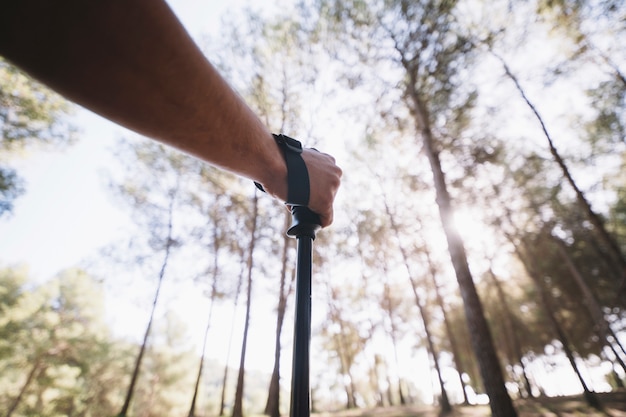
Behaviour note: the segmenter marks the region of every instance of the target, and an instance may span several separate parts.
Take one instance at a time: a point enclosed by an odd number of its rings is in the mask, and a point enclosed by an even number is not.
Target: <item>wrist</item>
[[[262,177],[257,186],[263,191],[282,201],[286,201],[288,192],[288,171],[286,162],[284,156],[283,151],[274,139],[273,135],[270,135],[271,139],[271,144],[265,148],[270,150],[269,160],[265,165],[261,167],[261,173]]]
[[[282,134],[272,136],[281,150],[286,164],[287,172],[287,195],[286,204],[293,206],[308,206],[310,195],[310,186],[309,175],[307,167],[302,156],[303,150],[302,144],[297,140]]]
[[[272,177],[278,179],[274,185],[283,189],[280,191],[272,193],[271,186],[269,192],[282,199],[290,206],[299,206],[308,207],[310,196],[310,183],[308,170],[305,162],[302,156],[303,150],[302,144],[297,140],[282,134],[273,134],[273,138],[282,155],[284,163],[281,166],[281,170],[284,174],[277,177]],[[263,185],[258,188],[264,190]],[[286,184],[286,192],[280,192],[285,190]],[[285,171],[282,170],[285,166]]]

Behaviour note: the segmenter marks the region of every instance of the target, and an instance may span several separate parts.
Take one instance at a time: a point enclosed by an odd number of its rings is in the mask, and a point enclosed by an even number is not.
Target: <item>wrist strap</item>
[[[301,155],[303,150],[301,142],[297,140],[282,134],[277,135],[273,134],[274,139],[283,152],[287,167],[287,182],[288,188],[286,204],[293,206],[307,206],[309,202],[310,186],[308,170]],[[255,182],[255,184],[261,191],[265,191],[259,183]]]

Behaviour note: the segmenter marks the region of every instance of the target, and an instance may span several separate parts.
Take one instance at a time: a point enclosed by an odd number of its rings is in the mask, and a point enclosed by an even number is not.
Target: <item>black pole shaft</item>
[[[292,208],[292,214],[293,222],[287,234],[297,239],[296,289],[293,360],[290,417],[310,417],[310,385],[309,368],[311,328],[311,297],[312,275],[312,249],[316,231],[320,226],[319,216],[305,207],[297,206]]]
[[[310,398],[309,356],[311,328],[311,288],[312,254],[312,238],[307,236],[297,237],[296,292],[296,298],[292,379],[291,406],[291,417],[310,417]]]

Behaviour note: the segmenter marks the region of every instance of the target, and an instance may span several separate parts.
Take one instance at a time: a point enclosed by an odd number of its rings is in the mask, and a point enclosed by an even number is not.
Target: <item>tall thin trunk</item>
[[[173,214],[177,190],[176,189],[170,197],[168,209],[168,217],[167,234],[165,246],[165,252],[164,257],[158,277],[158,281],[147,326],[137,359],[136,360],[130,384],[126,395],[124,403],[118,417],[124,417],[126,416],[131,403],[136,383],[139,375],[142,362],[147,346],[161,289],[166,270],[171,252],[175,242],[173,238]]]
[[[346,409],[352,409],[356,408],[356,390],[354,384],[354,378],[352,377],[351,362],[344,337],[347,332],[345,328],[345,323],[338,308],[335,305],[336,296],[334,291],[330,289],[329,309],[332,320],[339,326],[339,331],[335,336],[336,348],[339,358],[341,375],[345,376],[348,381],[344,386],[346,393]]]
[[[230,330],[228,346],[223,375],[222,382],[221,398],[220,401],[219,416],[224,416],[225,412],[226,390],[228,379],[230,356],[235,326],[234,324],[235,320],[235,314],[239,304],[239,300],[243,278],[245,271],[243,259],[245,255],[242,250],[240,254],[241,258],[241,268],[238,279],[233,306],[233,319]]]
[[[391,337],[393,346],[394,356],[394,360],[396,365],[396,369],[400,369],[400,364],[398,352],[398,343],[395,329],[392,329]],[[398,384],[397,388],[398,392],[398,397],[401,405],[405,405],[407,403],[405,395],[402,388],[402,377],[398,374]]]
[[[398,352],[397,331],[397,327],[394,320],[394,316],[392,307],[392,303],[390,299],[389,285],[386,281],[384,284],[385,299],[386,301],[384,310],[386,311],[390,324],[390,336],[392,343],[394,355],[394,361],[397,374],[398,385],[397,387],[399,400],[401,405],[406,405],[406,398],[403,391],[401,381],[403,381],[399,372],[400,368],[400,364]],[[393,398],[391,394],[392,383],[389,383],[389,401],[390,405],[393,405]],[[386,264],[383,263],[382,267],[385,278],[388,277],[388,272]]]
[[[392,387],[393,385],[389,374],[387,374],[387,384],[388,388],[386,393],[389,404],[390,405],[394,405]],[[402,392],[401,380],[399,378],[398,381],[398,392]]]
[[[614,348],[614,344],[619,348],[622,354],[626,355],[626,350],[609,325],[595,296],[585,281],[570,255],[566,249],[564,244],[559,238],[552,237],[559,251],[560,255],[575,281],[583,294],[585,305],[600,334],[601,340],[613,350],[616,356],[616,360],[626,373],[626,365]]]
[[[424,250],[427,260],[431,277],[435,291],[436,298],[442,312],[446,333],[451,349],[456,370],[458,375],[463,397],[463,404],[469,404],[469,399],[468,399],[463,378],[464,369],[462,365],[461,357],[459,353],[458,345],[448,317],[448,313],[442,298],[437,280],[435,267],[430,256],[430,251],[426,248]]]
[[[197,400],[204,364],[205,358],[205,354],[208,338],[209,331],[211,323],[212,314],[213,310],[214,301],[212,298],[204,334],[202,348],[202,353],[199,366],[195,384],[194,387],[194,391],[188,417],[195,417]]]
[[[281,259],[281,273],[279,291],[279,297],[277,311],[277,319],[275,335],[275,341],[274,364],[264,414],[274,417],[280,417],[280,370],[281,348],[281,337],[287,303],[287,297],[291,290],[291,285],[286,289],[286,283],[288,272],[287,262],[288,256],[288,250],[292,239],[285,234],[283,237],[283,247]],[[285,211],[285,216],[284,229],[286,230],[290,223],[290,215]],[[292,274],[292,282],[294,277]]]
[[[514,247],[516,253],[536,287],[539,293],[542,305],[552,328],[561,344],[564,352],[583,389],[585,398],[588,404],[593,407],[600,408],[600,403],[595,393],[590,390],[585,381],[576,363],[573,351],[569,340],[563,328],[558,321],[548,294],[537,273],[537,269],[529,256],[523,253],[510,235],[506,234],[508,239]]]
[[[387,314],[390,321],[390,335],[393,347],[394,358],[396,369],[400,370],[400,364],[398,352],[397,327],[393,319],[393,314],[391,308],[387,308]],[[401,405],[406,405],[406,399],[402,389],[401,379],[402,379],[400,375],[398,375],[398,392],[399,400]],[[385,293],[388,293],[389,289],[388,285],[389,284],[385,283]]]
[[[212,279],[210,305],[203,340],[201,357],[196,380],[191,404],[188,416],[191,417],[195,417],[197,398],[199,390],[204,364],[209,331],[210,330],[213,308],[217,294],[217,281],[219,266],[218,268],[219,248],[219,242],[217,230],[217,226],[213,226],[213,258]]]
[[[517,417],[517,412],[506,388],[502,370],[494,345],[492,336],[469,267],[463,241],[454,226],[452,202],[448,192],[444,174],[431,130],[427,110],[416,89],[417,82],[415,71],[409,71],[408,93],[413,105],[412,113],[423,143],[423,149],[427,156],[432,171],[436,195],[436,200],[442,225],[446,236],[450,256],[456,275],[462,297],[473,350],[478,362],[481,375],[486,392],[490,400],[490,407],[494,417]]]
[[[612,377],[614,382],[618,389],[624,389],[625,387],[624,382],[621,377],[617,372],[615,369],[612,358],[607,355],[605,350],[604,348],[601,352],[601,358],[605,361],[610,362],[612,363],[611,372]],[[617,357],[617,355],[614,349],[609,349],[611,350],[613,355]]]
[[[5,415],[7,417],[11,417],[17,408],[21,401],[28,388],[37,375],[40,373],[43,368],[40,360],[36,360],[27,376],[26,380],[22,386],[16,398],[12,402],[7,411]]]
[[[344,328],[344,324],[342,319],[339,320],[340,328],[340,332],[337,336],[338,340],[337,341],[338,352],[340,357],[341,369],[342,374],[347,376],[348,381],[345,385],[346,393],[346,409],[353,409],[357,407],[355,392],[354,380],[352,376],[351,367],[346,356],[347,355],[343,336]]]
[[[414,280],[409,263],[409,258],[402,243],[398,227],[388,205],[386,199],[384,203],[388,217],[399,247],[415,299],[416,304],[420,312],[428,345],[428,350],[433,359],[433,361],[437,375],[441,393],[441,414],[446,414],[451,413],[452,409],[443,379],[437,350],[434,343],[430,326],[430,315],[417,290],[417,285]]]
[[[253,259],[254,250],[256,242],[256,231],[258,219],[258,197],[256,191],[253,200],[253,206],[252,221],[250,233],[250,241],[248,250],[247,269],[247,293],[246,310],[239,369],[232,417],[243,417],[243,398],[244,386],[245,366],[248,332],[250,321],[250,316],[252,293],[252,273],[254,264]]]
[[[390,324],[389,334],[391,339],[394,353],[395,366],[398,383],[397,387],[400,404],[402,405],[406,404],[406,399],[402,388],[401,377],[399,372],[400,366],[397,342],[397,333],[398,329],[394,319],[395,315],[389,289],[387,263],[383,258],[381,265],[383,271],[384,288],[383,309],[386,314]],[[376,379],[376,387],[375,391],[378,391],[381,405],[382,406],[386,397],[390,406],[394,405],[392,390],[393,385],[390,380],[389,372],[385,372],[388,385],[386,392],[380,391],[379,382],[379,375]],[[369,244],[359,242],[356,246],[362,265],[364,271],[368,269],[363,262],[366,258],[366,256],[361,249]],[[378,375],[378,367],[381,363],[380,357],[376,354],[374,367]],[[370,329],[369,340],[373,336],[375,325],[371,319],[370,321],[371,325]],[[363,272],[363,282],[368,285],[368,276]],[[360,233],[356,233],[360,240]]]
[[[374,364],[372,368],[372,378],[371,382],[376,402],[376,407],[383,407],[385,404],[385,393],[381,389],[380,384],[381,376],[379,369],[383,362],[380,355],[376,354],[374,357]]]
[[[496,289],[501,307],[504,313],[504,317],[506,328],[508,329],[513,346],[513,350],[517,361],[520,365],[522,369],[522,375],[527,396],[532,398],[533,396],[531,385],[523,359],[523,355],[517,327],[513,318],[513,314],[510,310],[506,295],[498,278],[497,278],[490,264],[488,272]]]
[[[565,162],[558,152],[543,120],[537,109],[526,95],[524,90],[516,77],[511,71],[504,59],[492,51],[492,53],[501,63],[507,76],[511,79],[520,94],[537,119],[548,142],[550,153],[561,170],[563,175],[574,191],[578,202],[589,220],[592,224],[602,240],[611,251],[611,257],[617,262],[621,269],[620,273],[621,279],[621,290],[626,289],[626,259],[619,245],[612,235],[606,229],[603,219],[594,211],[584,195],[574,180]]]

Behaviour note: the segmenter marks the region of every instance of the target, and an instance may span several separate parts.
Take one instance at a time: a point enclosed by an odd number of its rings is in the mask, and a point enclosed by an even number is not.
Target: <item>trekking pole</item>
[[[274,139],[283,153],[287,167],[287,174],[288,187],[286,204],[291,207],[292,223],[286,234],[297,239],[296,290],[293,351],[292,386],[291,396],[290,417],[310,417],[309,357],[309,352],[311,332],[311,286],[312,264],[312,243],[315,238],[315,233],[321,226],[321,221],[319,216],[307,207],[309,199],[310,187],[308,171],[301,155],[303,151],[302,145],[299,141],[282,134],[273,134]],[[265,191],[261,184],[254,182],[260,190]]]
[[[290,413],[290,417],[310,417],[310,410],[309,362],[310,356],[309,352],[311,333],[311,288],[312,266],[312,243],[315,238],[315,234],[320,225],[320,217],[305,206],[293,206],[292,211],[292,224],[287,232],[288,236],[295,237],[297,241],[296,286],[295,314],[293,352],[292,383]]]

